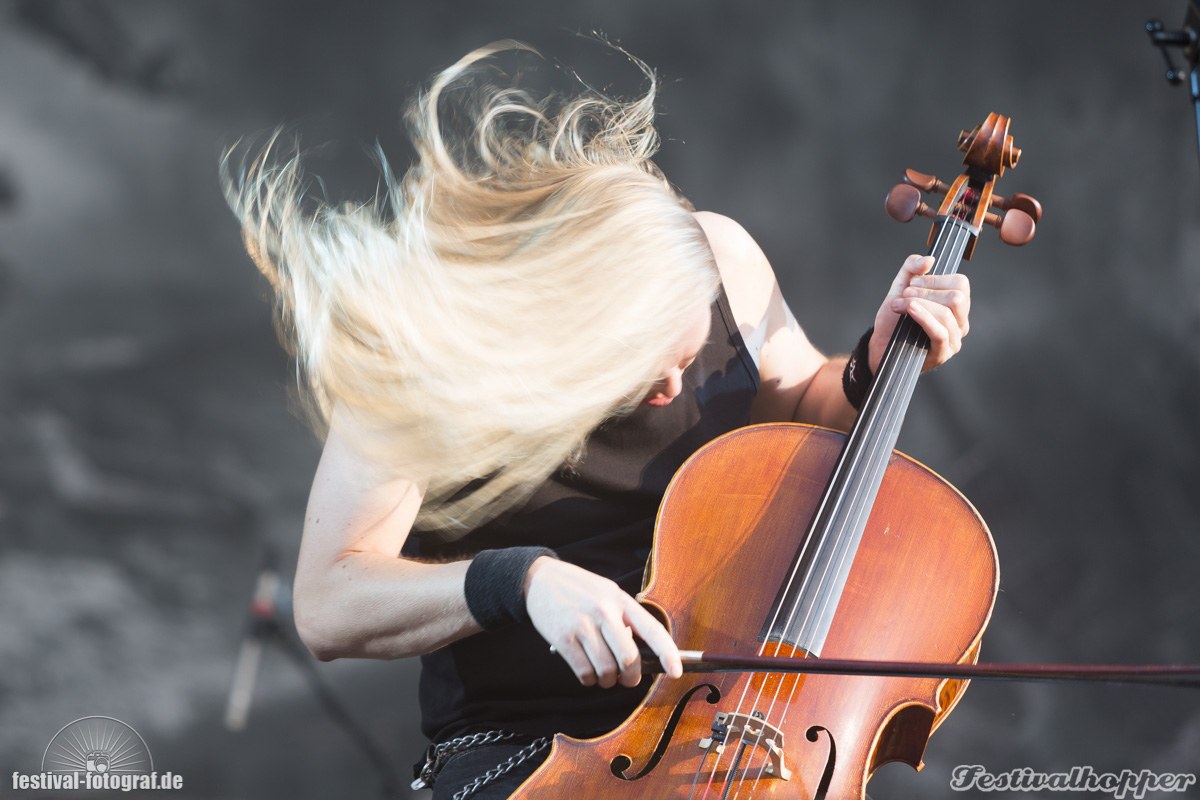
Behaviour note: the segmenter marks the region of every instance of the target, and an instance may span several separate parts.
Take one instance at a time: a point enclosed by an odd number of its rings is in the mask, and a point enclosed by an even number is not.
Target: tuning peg
[[[935,216],[935,212],[922,202],[920,192],[910,184],[897,184],[889,192],[885,200],[885,209],[890,217],[899,222],[909,222],[917,215],[929,217]]]
[[[1016,208],[1011,208],[1001,214],[991,212],[985,213],[984,222],[998,229],[1001,241],[1008,245],[1019,246],[1026,244],[1033,238],[1036,230],[1036,223],[1033,217],[1023,210]]]
[[[934,176],[925,174],[912,169],[906,169],[903,178],[904,182],[922,191],[928,192],[933,191],[941,194],[945,194],[951,189],[949,185],[941,181]]]
[[[1042,214],[1041,203],[1031,196],[1023,193],[1016,193],[1007,198],[993,194],[991,200],[992,207],[1003,210],[1014,209],[1022,211],[1027,214],[1036,222],[1040,222]]]

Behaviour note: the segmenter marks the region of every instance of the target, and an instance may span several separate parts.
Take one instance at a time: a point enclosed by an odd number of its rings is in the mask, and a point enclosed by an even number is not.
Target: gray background
[[[294,665],[276,649],[266,654],[249,729],[228,734],[219,721],[253,578],[265,543],[276,544],[290,573],[318,445],[289,410],[290,369],[274,338],[265,286],[246,258],[216,185],[217,153],[236,138],[290,122],[314,145],[329,142],[314,165],[338,196],[369,196],[375,181],[363,148],[378,138],[399,166],[407,160],[398,120],[400,104],[431,72],[486,41],[509,36],[528,40],[598,84],[629,94],[639,87],[631,67],[571,32],[602,29],[664,75],[661,165],[698,206],[738,218],[767,250],[798,318],[822,349],[846,350],[865,326],[903,255],[922,247],[925,226],[896,226],[881,213],[881,197],[906,166],[952,178],[959,165],[953,138],[993,109],[1011,116],[1024,159],[999,188],[1037,195],[1048,209],[1036,241],[1022,251],[1001,246],[989,230],[973,263],[974,323],[963,355],[921,385],[900,446],[957,484],[989,521],[1001,556],[1002,584],[983,656],[998,661],[1197,662],[1200,366],[1200,173],[1187,94],[1169,86],[1140,26],[1152,15],[1179,24],[1183,2],[856,3],[520,2],[27,2],[0,2],[0,717],[0,774],[38,771],[44,747],[60,726],[85,715],[110,715],[132,724],[147,740],[158,767],[184,774],[187,798],[372,796],[376,783],[367,764],[322,713]],[[1200,715],[1194,693],[1157,689],[976,683],[930,745],[924,775],[889,766],[870,784],[873,798],[947,797],[952,766],[1125,769],[1200,772]],[[358,662],[319,665],[402,773],[419,753],[413,662]]]

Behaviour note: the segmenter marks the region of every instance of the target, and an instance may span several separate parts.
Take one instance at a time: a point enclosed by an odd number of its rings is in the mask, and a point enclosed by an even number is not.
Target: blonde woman
[[[678,651],[666,630],[634,600],[649,549],[657,505],[673,473],[696,448],[722,433],[753,421],[794,420],[846,429],[881,353],[898,314],[910,314],[932,339],[928,369],[952,357],[966,333],[970,291],[965,276],[929,277],[930,259],[913,256],[904,263],[852,361],[818,353],[790,312],[763,252],[738,224],[715,213],[693,212],[653,165],[655,76],[641,61],[650,90],[626,103],[588,90],[570,98],[538,98],[492,78],[498,51],[529,48],[503,41],[471,53],[438,75],[408,110],[417,160],[399,182],[385,168],[386,202],[367,207],[307,206],[298,160],[266,151],[239,171],[225,169],[225,188],[254,260],[276,290],[281,322],[294,351],[325,444],[309,500],[294,588],[297,629],[318,659],[422,657],[422,728],[433,743],[418,771],[436,797],[506,797],[543,760],[549,735],[595,736],[620,724],[643,696],[637,638],[649,645],[671,677],[682,674]]]

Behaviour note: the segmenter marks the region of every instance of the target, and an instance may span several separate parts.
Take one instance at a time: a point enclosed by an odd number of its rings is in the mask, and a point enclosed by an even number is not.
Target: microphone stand
[[[390,800],[400,797],[399,782],[391,765],[381,749],[336,696],[318,670],[309,652],[290,632],[285,620],[290,614],[290,591],[276,570],[277,556],[269,546],[264,552],[256,587],[249,609],[249,617],[232,683],[224,720],[226,728],[232,731],[240,731],[245,727],[264,643],[275,643],[293,660],[305,677],[325,712],[343,730],[371,764],[379,776],[381,797]]]
[[[1182,50],[1187,66],[1188,80],[1196,118],[1198,148],[1200,148],[1200,0],[1189,0],[1187,13],[1182,29],[1177,31],[1166,31],[1161,20],[1151,20],[1147,22],[1145,28],[1153,45],[1157,46],[1162,53],[1168,67],[1165,77],[1170,84],[1177,85],[1184,82],[1184,70],[1177,68],[1168,48],[1178,48]]]

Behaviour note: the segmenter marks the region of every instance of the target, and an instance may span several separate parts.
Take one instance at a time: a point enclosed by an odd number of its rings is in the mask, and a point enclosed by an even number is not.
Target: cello
[[[773,663],[855,659],[885,662],[975,664],[999,584],[995,547],[984,521],[966,498],[936,473],[893,449],[929,344],[922,330],[905,315],[898,322],[851,433],[792,423],[755,425],[728,433],[698,450],[677,472],[661,503],[641,601],[658,615],[695,665],[681,680],[655,679],[640,707],[616,730],[586,742],[558,734],[546,761],[511,796],[528,800],[628,797],[671,798],[773,797],[818,800],[861,798],[871,774],[882,764],[898,760],[920,769],[927,740],[963,695],[966,679],[923,675],[845,675],[776,669],[722,671],[704,652],[743,655]],[[1018,246],[1032,239],[1041,207],[1027,194],[1003,198],[993,191],[996,179],[1020,159],[1005,117],[994,114],[958,139],[967,169],[951,185],[910,169],[887,197],[887,212],[900,222],[927,215],[935,220],[928,241],[934,274],[952,274],[972,253],[983,224],[999,227],[1001,241]],[[921,200],[921,190],[946,194],[936,213]]]

